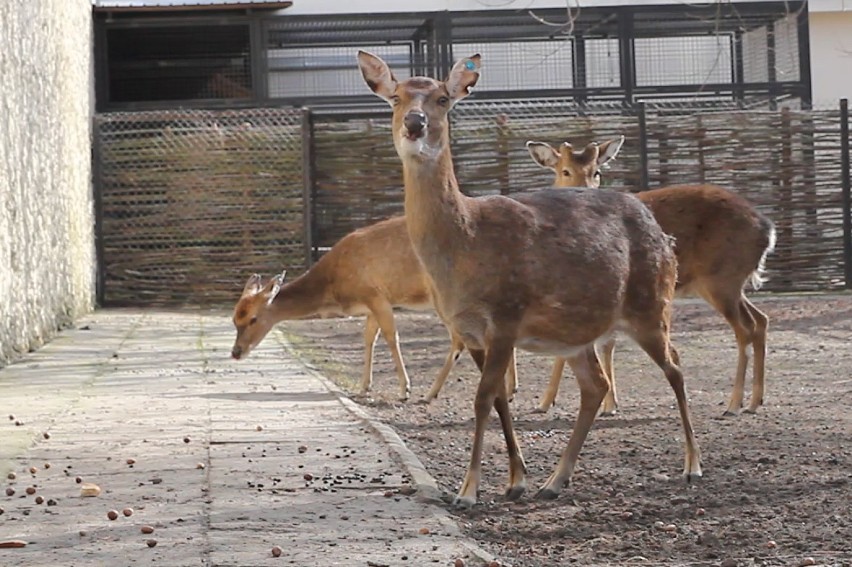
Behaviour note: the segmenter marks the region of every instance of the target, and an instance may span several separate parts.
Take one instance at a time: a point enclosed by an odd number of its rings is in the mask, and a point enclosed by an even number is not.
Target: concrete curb
[[[290,355],[302,365],[308,373],[317,379],[333,394],[343,406],[378,434],[400,461],[403,467],[411,477],[417,490],[416,497],[421,501],[431,505],[437,521],[452,535],[460,538],[465,537],[457,523],[439,504],[443,502],[436,479],[430,475],[421,461],[405,444],[396,431],[386,424],[377,420],[364,409],[350,399],[346,393],[335,383],[326,377],[314,366],[298,357],[292,344],[283,335],[279,334],[279,339]],[[497,561],[495,557],[469,540],[460,542],[480,561],[485,565]],[[511,567],[509,563],[499,562],[502,567]]]

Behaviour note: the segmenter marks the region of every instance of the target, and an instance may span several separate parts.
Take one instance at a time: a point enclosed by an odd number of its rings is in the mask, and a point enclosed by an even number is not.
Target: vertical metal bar
[[[798,9],[797,18],[797,36],[799,67],[799,80],[803,105],[806,103],[809,109],[812,104],[812,92],[811,75],[810,52],[809,29],[809,18],[807,5],[803,3]]]
[[[850,183],[850,152],[849,129],[849,116],[848,99],[842,98],[840,104],[841,164],[842,206],[843,232],[843,242],[845,289],[852,289],[852,183]]]
[[[252,18],[250,21],[250,53],[251,75],[253,99],[263,101],[270,99],[269,93],[268,80],[269,76],[268,67],[267,48],[268,44],[267,35],[268,22],[260,18]]]
[[[767,27],[766,45],[767,51],[767,81],[769,84],[769,106],[771,110],[777,110],[777,92],[778,88],[777,81],[775,26],[774,22],[768,22]]]
[[[101,307],[105,306],[106,288],[106,270],[104,252],[103,207],[103,178],[101,132],[99,126],[98,114],[92,117],[92,153],[91,157],[95,224],[95,250],[96,272],[95,292],[96,304]]]
[[[572,69],[573,87],[576,91],[575,100],[578,104],[584,104],[587,100],[587,96],[586,91],[587,87],[586,60],[586,43],[583,36],[579,35],[574,37],[572,53]]]
[[[636,83],[635,62],[633,12],[628,9],[619,9],[618,14],[618,30],[620,77],[620,83],[623,93],[625,103],[629,105],[634,102],[634,88]]]
[[[648,137],[646,115],[646,106],[644,102],[639,102],[636,106],[637,110],[639,134],[640,181],[640,190],[647,190],[649,186],[648,142]]]
[[[738,30],[734,32],[732,39],[732,54],[734,61],[732,68],[732,81],[734,84],[734,98],[740,107],[744,104],[744,84],[745,80],[744,73],[743,31]]]
[[[315,164],[314,155],[314,133],[313,116],[309,108],[303,107],[301,111],[301,134],[302,150],[303,188],[303,222],[305,265],[306,269],[310,268],[314,259],[314,209],[313,204],[315,193],[314,178],[314,168]]]

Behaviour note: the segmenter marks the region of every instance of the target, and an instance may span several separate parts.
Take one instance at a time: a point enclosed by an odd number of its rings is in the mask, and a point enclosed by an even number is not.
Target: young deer
[[[701,476],[699,448],[695,440],[682,377],[669,338],[670,306],[676,279],[676,261],[669,241],[648,211],[635,197],[615,192],[553,189],[515,195],[472,198],[461,193],[455,176],[449,141],[448,112],[478,82],[479,55],[457,61],[445,82],[416,76],[399,83],[384,60],[360,50],[357,59],[367,85],[393,107],[392,130],[394,144],[403,164],[405,218],[414,250],[432,281],[437,311],[451,330],[470,348],[485,351],[485,360],[474,403],[475,431],[468,469],[455,502],[458,507],[475,504],[480,481],[484,430],[492,406],[497,410],[506,442],[509,461],[508,499],[518,499],[524,491],[526,468],[515,434],[503,377],[515,346],[566,357],[577,378],[581,393],[579,413],[570,439],[555,470],[537,496],[554,499],[571,478],[582,445],[609,386],[593,346],[619,328],[630,334],[662,369],[677,398],[686,442],[684,475],[688,478]]]
[[[233,321],[238,333],[231,353],[234,359],[244,358],[262,340],[275,324],[285,320],[344,315],[367,315],[364,331],[365,357],[360,393],[366,394],[372,386],[372,365],[374,345],[380,331],[390,347],[399,381],[401,399],[406,400],[410,394],[410,382],[401,354],[392,307],[405,307],[413,309],[431,309],[429,282],[411,246],[404,218],[395,217],[355,231],[344,237],[307,272],[292,282],[284,284],[284,274],[274,277],[264,284],[257,273],[250,277],[234,310]],[[451,335],[451,350],[426,400],[434,399],[464,349],[461,339]],[[516,390],[515,365],[509,367],[508,388]],[[481,364],[483,358],[480,352],[470,352],[477,364]]]
[[[775,246],[775,230],[772,222],[745,199],[720,187],[706,184],[673,186],[641,192],[636,195],[651,210],[663,231],[675,238],[675,251],[678,262],[677,295],[699,295],[724,317],[735,333],[738,347],[738,363],[733,389],[725,415],[734,415],[742,409],[749,345],[753,348],[754,357],[752,397],[746,412],[753,414],[763,402],[766,343],[768,317],[751,303],[743,293],[747,281],[756,290],[762,285],[765,259]],[[623,141],[622,137],[600,144],[589,144],[580,152],[575,152],[569,143],[562,144],[558,150],[542,142],[528,142],[527,146],[532,157],[538,164],[556,172],[555,187],[579,186],[600,187],[600,167],[615,157]],[[615,340],[611,340],[602,347],[603,367],[610,379],[611,389],[604,402],[603,412],[614,413],[617,406],[615,379],[612,363]],[[554,403],[564,367],[564,360],[557,360],[547,389],[539,407],[539,411],[547,411]]]

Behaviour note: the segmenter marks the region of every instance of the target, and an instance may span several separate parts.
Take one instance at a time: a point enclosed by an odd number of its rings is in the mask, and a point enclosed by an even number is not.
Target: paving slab
[[[225,313],[101,310],[85,318],[43,348],[0,370],[0,474],[4,484],[0,494],[0,541],[18,539],[28,542],[25,548],[0,549],[0,566],[111,566],[128,565],[249,567],[271,565],[328,566],[452,565],[457,558],[476,566],[492,559],[463,536],[449,516],[429,500],[435,483],[390,428],[374,421],[321,376],[289,354],[281,333],[274,334],[247,360],[236,362],[228,357],[234,330]],[[81,482],[97,484],[102,490],[98,497],[81,497]],[[142,534],[141,526],[154,527],[154,534]],[[277,559],[270,552],[275,545],[283,551]],[[108,519],[110,509],[120,512],[116,520]]]

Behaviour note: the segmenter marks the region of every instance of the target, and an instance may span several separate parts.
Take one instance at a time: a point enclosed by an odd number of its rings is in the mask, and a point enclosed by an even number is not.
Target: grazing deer
[[[492,407],[497,410],[506,442],[510,468],[506,498],[518,499],[526,489],[526,468],[515,434],[503,377],[515,347],[566,357],[577,378],[581,394],[579,413],[570,439],[555,470],[537,495],[541,498],[554,499],[570,480],[581,448],[609,386],[593,346],[620,329],[636,340],[666,375],[677,399],[686,442],[683,474],[688,478],[701,477],[700,452],[694,436],[681,372],[669,338],[670,312],[676,277],[676,262],[669,239],[636,197],[615,192],[562,189],[550,189],[513,196],[466,197],[458,188],[450,148],[448,114],[453,105],[467,96],[479,77],[480,55],[457,61],[445,82],[418,76],[399,82],[383,59],[360,50],[357,59],[364,79],[373,92],[393,106],[392,136],[403,165],[405,218],[412,245],[431,279],[437,311],[449,328],[469,348],[484,351],[485,359],[474,403],[475,417],[474,438],[467,472],[454,504],[469,508],[477,501],[485,427]]]
[[[364,331],[365,357],[360,393],[365,395],[372,386],[372,366],[374,345],[380,331],[390,348],[398,377],[401,399],[407,400],[410,394],[410,381],[403,361],[392,308],[428,309],[432,307],[428,280],[411,246],[404,218],[395,217],[355,231],[344,237],[307,272],[290,283],[284,283],[284,274],[272,278],[264,284],[257,273],[250,277],[234,310],[233,321],[238,333],[231,353],[234,359],[244,358],[267,335],[274,325],[284,320],[346,315],[367,315]],[[464,349],[464,344],[458,336],[451,336],[451,350],[426,400],[434,399]],[[508,387],[513,393],[517,388],[514,363],[509,368]],[[470,354],[478,364],[482,364],[483,354],[475,351]]]
[[[677,295],[699,295],[724,317],[735,333],[738,347],[738,361],[733,390],[724,415],[734,415],[742,409],[749,345],[753,350],[754,356],[752,397],[746,412],[754,413],[763,402],[767,328],[769,318],[751,303],[743,293],[748,281],[754,290],[760,288],[766,257],[774,248],[776,235],[773,223],[745,199],[721,187],[706,184],[672,186],[641,192],[636,195],[651,210],[663,231],[675,238],[675,251],[678,262]],[[589,144],[580,152],[575,152],[567,141],[556,149],[545,143],[528,141],[527,146],[531,156],[540,165],[556,173],[555,187],[585,186],[595,188],[600,187],[600,167],[616,156],[623,141],[622,137],[599,144]],[[612,362],[615,342],[611,339],[602,348],[602,365],[610,379],[611,389],[603,405],[603,412],[614,413],[618,404]],[[564,367],[564,360],[557,360],[547,389],[538,410],[547,411],[554,403]]]

